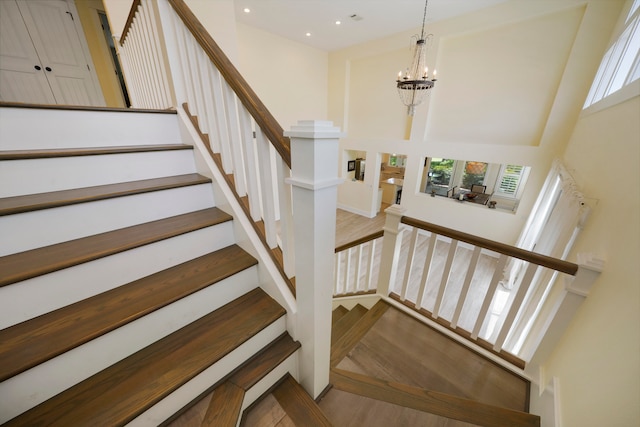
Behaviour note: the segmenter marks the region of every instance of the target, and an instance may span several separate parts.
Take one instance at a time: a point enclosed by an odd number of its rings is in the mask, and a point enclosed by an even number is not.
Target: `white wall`
[[[406,153],[408,157],[402,201],[411,216],[506,243],[514,243],[535,200],[553,159],[563,154],[620,9],[622,1],[574,0],[526,2],[514,0],[467,15],[427,25],[427,31],[434,34],[433,45],[428,54],[428,65],[438,69],[438,80],[425,105],[417,107],[410,140],[403,140],[406,121],[406,110],[399,100],[394,82],[397,72],[408,65],[410,54],[407,48],[410,37],[420,29],[331,53],[329,60],[329,118],[349,133],[341,142],[341,149],[367,150],[367,156],[384,152]],[[430,197],[418,191],[426,156],[532,166],[531,175],[516,214]],[[372,182],[370,200],[375,198],[376,183]]]
[[[237,23],[239,54],[238,68],[240,72],[283,128],[287,130],[299,120],[327,120],[328,64],[328,53],[263,31],[263,30]]]
[[[565,162],[585,194],[598,201],[572,252],[594,252],[606,260],[605,268],[572,322],[562,341],[544,367],[547,378],[558,377],[560,383],[561,405],[564,426],[637,426],[640,419],[640,265],[640,165],[640,96],[632,99],[597,113],[585,116],[579,121],[565,155]]]

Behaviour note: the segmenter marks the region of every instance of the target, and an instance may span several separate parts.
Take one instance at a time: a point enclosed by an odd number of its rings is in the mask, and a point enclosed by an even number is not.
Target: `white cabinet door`
[[[0,100],[10,102],[20,102],[46,104],[55,104],[56,102],[45,75],[45,71],[41,64],[17,5],[14,1],[0,1]]]
[[[79,23],[75,22],[69,4],[67,0],[0,0],[2,19],[0,38],[2,56],[0,68],[2,85],[0,96],[5,101],[44,103],[53,103],[69,105],[104,106],[104,101],[95,75],[90,71],[88,53],[83,43],[84,35],[78,32]],[[49,88],[49,95],[34,96],[36,92],[42,92],[42,75]],[[35,61],[31,65],[27,75],[27,63]],[[27,76],[38,82],[28,80]],[[20,64],[16,58],[20,58]]]

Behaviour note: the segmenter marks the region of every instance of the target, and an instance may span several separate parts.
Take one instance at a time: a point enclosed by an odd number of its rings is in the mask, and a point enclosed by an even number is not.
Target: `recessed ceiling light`
[[[249,8],[245,8],[243,9],[244,13],[250,13],[251,11]]]
[[[336,26],[337,25],[341,25],[341,21],[340,20],[336,20],[338,21],[335,21]]]
[[[306,34],[307,37],[310,37],[311,35],[310,31],[309,33],[308,31]]]

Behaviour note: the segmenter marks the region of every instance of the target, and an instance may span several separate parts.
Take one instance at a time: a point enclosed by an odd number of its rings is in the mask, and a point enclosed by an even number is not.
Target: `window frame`
[[[587,96],[583,105],[582,113],[589,114],[610,107],[640,94],[640,51],[637,47],[640,43],[640,0],[633,0],[628,11],[622,12],[625,19],[616,35],[614,40],[604,54]],[[624,75],[618,74],[625,63]],[[628,56],[635,53],[635,57]]]

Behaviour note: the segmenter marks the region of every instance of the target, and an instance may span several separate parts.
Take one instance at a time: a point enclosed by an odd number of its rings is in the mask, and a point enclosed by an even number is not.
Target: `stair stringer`
[[[178,121],[183,143],[193,146],[197,172],[212,179],[216,206],[234,217],[233,225],[237,243],[240,247],[259,260],[258,270],[260,287],[283,307],[287,312],[287,330],[294,340],[298,340],[296,327],[297,303],[274,262],[236,198],[232,190],[227,184],[221,172],[211,157],[205,144],[198,132],[193,126],[187,114],[182,107],[178,107]],[[291,375],[298,380],[297,373]]]

